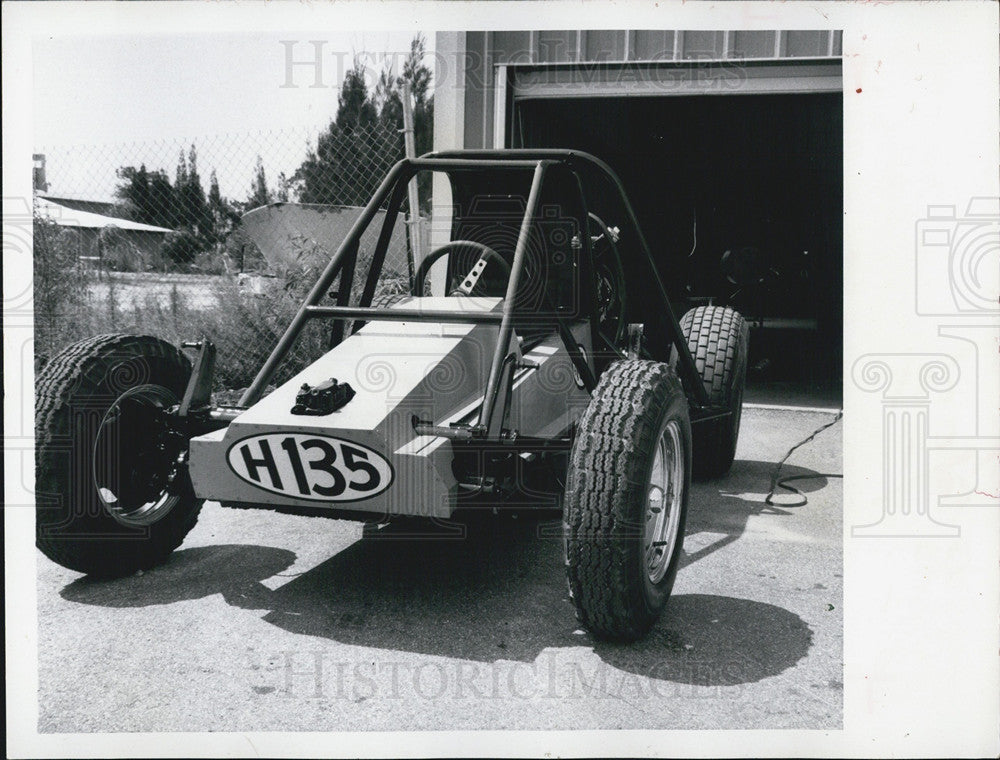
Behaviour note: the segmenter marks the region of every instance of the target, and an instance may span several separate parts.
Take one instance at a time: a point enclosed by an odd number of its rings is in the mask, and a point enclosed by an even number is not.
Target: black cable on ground
[[[836,414],[834,419],[818,428],[806,438],[793,446],[778,463],[772,473],[771,478],[770,490],[765,499],[764,503],[768,505],[788,508],[800,507],[807,504],[808,500],[802,492],[786,483],[795,480],[805,480],[819,478],[843,478],[842,474],[819,473],[789,476],[779,479],[781,468],[794,451],[812,440],[820,433],[837,423],[843,416],[842,408]],[[788,504],[777,504],[772,500],[778,487],[801,497],[801,502]]]

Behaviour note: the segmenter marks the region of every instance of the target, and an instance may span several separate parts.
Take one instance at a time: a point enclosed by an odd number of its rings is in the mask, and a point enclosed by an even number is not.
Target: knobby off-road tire
[[[195,524],[202,502],[195,497],[184,461],[188,442],[170,431],[163,411],[181,400],[191,372],[190,362],[175,347],[151,336],[102,335],[70,345],[50,360],[36,382],[36,545],[47,557],[67,568],[88,574],[109,577],[126,575],[161,563],[181,542]]]
[[[580,622],[599,638],[634,642],[647,633],[666,605],[677,571],[682,551],[691,463],[691,432],[686,399],[675,371],[666,364],[640,360],[614,362],[602,375],[590,403],[579,423],[570,456],[565,495],[566,562],[570,591]]]
[[[698,479],[717,478],[728,472],[734,460],[739,432],[749,344],[749,328],[743,317],[731,308],[714,306],[701,306],[688,311],[680,321],[681,329],[712,404],[725,407],[730,413],[728,417],[696,423],[693,432],[693,476]]]

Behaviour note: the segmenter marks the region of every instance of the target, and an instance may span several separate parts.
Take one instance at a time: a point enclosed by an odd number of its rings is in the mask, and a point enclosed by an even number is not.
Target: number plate
[[[360,501],[375,496],[388,488],[393,479],[393,470],[388,461],[378,453],[359,444],[330,436],[302,433],[270,433],[248,437],[235,442],[228,451],[227,458],[230,467],[239,478],[259,488],[294,498],[330,502]]]

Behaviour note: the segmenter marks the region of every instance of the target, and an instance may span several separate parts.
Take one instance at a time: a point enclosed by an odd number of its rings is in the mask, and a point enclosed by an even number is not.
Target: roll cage
[[[659,361],[670,361],[672,354],[689,400],[692,423],[728,414],[712,405],[672,308],[665,287],[620,179],[606,163],[587,153],[570,150],[538,150],[458,150],[428,153],[418,158],[401,160],[392,167],[320,276],[240,401],[241,408],[255,403],[309,319],[333,319],[331,341],[335,344],[344,338],[344,327],[348,320],[498,324],[499,331],[477,424],[463,427],[436,428],[426,422],[415,422],[416,431],[460,441],[482,440],[499,441],[502,431],[488,429],[504,372],[512,365],[511,338],[519,316],[518,293],[525,283],[532,226],[538,221],[543,183],[552,170],[566,170],[575,180],[574,206],[579,217],[579,240],[573,240],[579,260],[576,269],[581,300],[577,308],[565,311],[549,306],[531,317],[556,329],[586,389],[593,392],[599,372],[594,369],[626,354],[612,345],[610,352],[593,351],[597,356],[587,357],[571,333],[569,324],[582,318],[590,320],[592,329],[596,330],[597,303],[593,275],[593,252],[589,233],[586,182],[594,178],[609,184],[633,231],[638,250],[635,259],[648,290],[644,295],[643,323],[657,322],[662,339],[649,346],[647,356]],[[408,182],[420,171],[444,172],[449,178],[472,174],[493,175],[509,172],[531,173],[530,187],[510,256],[510,269],[500,311],[457,311],[421,308],[376,308],[371,306],[397,217],[406,194]],[[350,304],[361,237],[384,205],[386,210],[358,304]],[[319,303],[329,294],[335,300],[334,306]],[[337,292],[328,293],[339,274],[340,282]],[[612,248],[619,265],[623,263],[616,246]]]

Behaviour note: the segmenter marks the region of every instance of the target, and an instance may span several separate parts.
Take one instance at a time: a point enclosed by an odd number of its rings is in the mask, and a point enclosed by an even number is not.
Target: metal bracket
[[[472,291],[475,287],[487,265],[488,261],[487,257],[483,256],[476,263],[461,284],[460,284],[456,290],[467,296],[471,295]]]
[[[415,414],[411,419],[411,423],[414,430],[418,435],[441,437],[454,441],[466,442],[485,439],[487,431],[485,425],[469,425],[458,423],[452,423],[449,427],[437,426],[430,420],[421,420]]]
[[[203,411],[209,409],[211,405],[211,391],[214,373],[216,354],[216,348],[210,340],[204,338],[198,342],[185,342],[181,344],[181,348],[188,349],[196,349],[198,352],[194,362],[192,374],[190,378],[178,411],[178,417],[187,418],[191,413]]]

